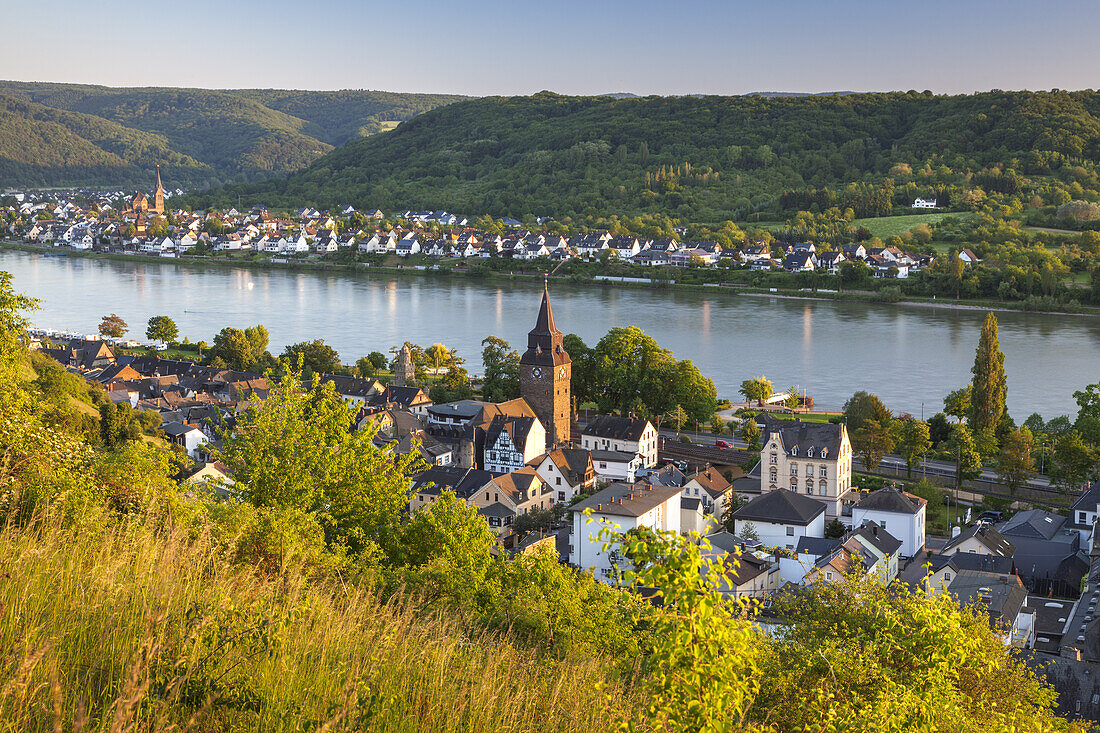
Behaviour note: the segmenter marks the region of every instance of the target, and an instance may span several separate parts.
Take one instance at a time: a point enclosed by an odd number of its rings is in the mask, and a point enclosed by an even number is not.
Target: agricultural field
[[[945,212],[928,213],[860,219],[853,220],[853,226],[867,228],[872,235],[884,240],[891,236],[899,236],[903,233],[922,223],[932,225],[949,216],[969,216],[969,214],[962,214]]]

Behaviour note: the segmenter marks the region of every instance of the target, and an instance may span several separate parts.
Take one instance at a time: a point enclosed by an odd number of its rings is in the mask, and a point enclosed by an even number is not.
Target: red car
[[[725,448],[727,449],[733,447],[727,441],[721,440],[715,440],[715,447],[720,448]]]

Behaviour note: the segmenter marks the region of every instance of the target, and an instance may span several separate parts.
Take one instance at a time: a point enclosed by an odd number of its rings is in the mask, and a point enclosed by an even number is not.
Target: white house
[[[805,495],[780,488],[756,497],[733,513],[734,533],[739,536],[749,536],[753,534],[766,546],[794,550],[801,537],[824,537],[826,511],[823,503]]]
[[[918,209],[937,209],[937,199],[924,199],[919,197],[914,200],[911,208]]]
[[[612,451],[636,454],[641,458],[640,467],[651,468],[657,464],[657,431],[648,420],[625,417],[599,416],[589,422],[582,432],[581,441],[582,447],[591,451]]]
[[[164,425],[162,429],[166,436],[172,443],[183,447],[189,457],[199,460],[205,460],[205,447],[209,442],[207,436],[197,427],[179,422],[171,422]]]
[[[552,504],[570,501],[579,493],[591,491],[595,487],[596,475],[590,452],[575,448],[559,448],[537,458],[529,464],[553,491]]]
[[[901,555],[905,557],[916,557],[924,548],[925,541],[926,499],[889,487],[870,493],[852,507],[852,525],[858,527],[869,521],[877,524],[901,542]]]
[[[642,463],[642,458],[639,454],[627,451],[607,450],[591,450],[590,453],[596,474],[599,479],[605,481],[618,481],[633,482],[639,469],[644,467]]]
[[[680,532],[680,487],[653,486],[643,483],[615,483],[573,507],[573,527],[570,539],[570,561],[574,566],[592,571],[596,578],[608,583],[617,583],[616,569],[627,569],[627,563],[620,555],[614,539],[637,527],[647,527],[655,531]],[[600,532],[606,528],[610,534],[607,538],[600,538]]]

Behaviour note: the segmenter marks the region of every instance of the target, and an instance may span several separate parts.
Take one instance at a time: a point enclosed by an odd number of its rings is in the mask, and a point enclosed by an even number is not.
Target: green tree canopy
[[[310,341],[300,342],[286,346],[280,358],[289,364],[300,369],[306,378],[310,378],[315,374],[329,374],[336,373],[341,367],[338,353],[330,346],[324,343],[323,338]]]
[[[988,313],[983,324],[972,370],[973,375],[969,423],[973,431],[997,428],[1005,411],[1007,385],[1004,367],[1004,355],[999,348],[997,320],[993,313]]]
[[[874,420],[884,425],[893,415],[876,395],[861,390],[854,393],[852,397],[847,400],[843,408],[847,429],[850,435],[854,436],[867,420]]]
[[[520,354],[512,349],[507,341],[495,336],[490,336],[483,339],[482,361],[485,369],[482,391],[484,398],[495,403],[520,397],[519,367]]]
[[[159,341],[166,343],[175,340],[178,336],[178,328],[173,319],[165,315],[158,315],[150,318],[147,325],[146,333],[146,337],[152,340]]]

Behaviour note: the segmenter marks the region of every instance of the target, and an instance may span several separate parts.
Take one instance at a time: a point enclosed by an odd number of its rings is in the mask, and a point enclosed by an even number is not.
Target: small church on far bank
[[[150,214],[161,215],[165,213],[165,194],[161,179],[160,169],[158,164],[156,174],[156,185],[151,203],[146,193],[139,192],[131,199],[129,208],[122,213],[126,214]]]

